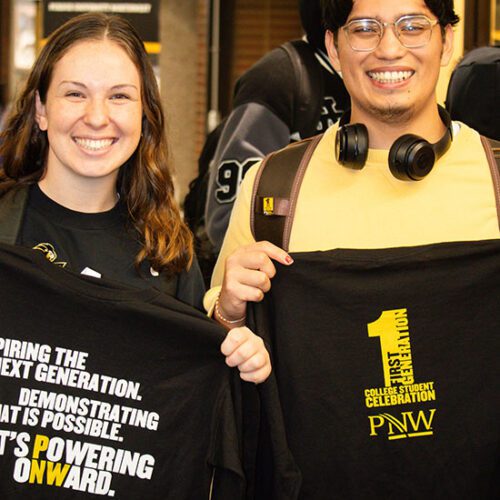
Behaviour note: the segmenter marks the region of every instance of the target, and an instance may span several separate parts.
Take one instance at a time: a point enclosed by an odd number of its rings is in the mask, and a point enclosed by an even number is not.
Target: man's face
[[[387,26],[378,46],[374,50],[365,52],[353,50],[348,41],[346,33],[342,28],[337,32],[336,46],[332,32],[327,32],[326,41],[328,52],[335,68],[341,72],[346,86],[351,96],[352,109],[351,122],[361,122],[380,121],[388,123],[406,123],[416,116],[436,106],[435,90],[439,74],[440,66],[447,64],[452,54],[452,30],[450,25],[445,30],[444,40],[438,23],[432,27],[429,41],[425,46],[411,49],[404,47],[396,35],[393,26]],[[433,22],[437,18],[428,8],[423,0],[355,0],[346,24],[355,19],[375,19],[383,23],[391,23],[407,15],[423,15]]]

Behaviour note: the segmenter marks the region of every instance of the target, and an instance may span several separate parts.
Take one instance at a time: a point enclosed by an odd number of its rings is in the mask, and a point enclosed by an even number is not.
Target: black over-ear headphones
[[[447,130],[440,140],[433,144],[414,134],[406,134],[397,139],[390,148],[388,159],[390,171],[395,177],[401,180],[421,180],[431,171],[436,160],[448,151],[452,141],[451,118],[447,111],[438,105],[439,115]],[[362,124],[346,124],[350,118],[350,111],[347,111],[341,118],[336,136],[335,148],[337,161],[344,166],[358,170],[363,168],[368,155],[369,143],[368,132],[366,126]]]

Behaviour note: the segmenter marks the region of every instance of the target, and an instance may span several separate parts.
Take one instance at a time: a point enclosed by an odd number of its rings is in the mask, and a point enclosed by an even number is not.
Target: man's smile
[[[413,71],[368,71],[367,74],[371,79],[383,84],[388,83],[399,83],[407,80],[412,77],[415,72]]]

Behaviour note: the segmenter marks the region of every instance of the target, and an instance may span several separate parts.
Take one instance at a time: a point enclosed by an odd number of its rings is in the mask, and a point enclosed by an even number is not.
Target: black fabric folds
[[[347,250],[294,254],[294,265],[279,268],[266,301],[253,307],[253,327],[271,347],[274,367],[273,376],[262,390],[274,386],[263,403],[266,407],[262,429],[268,428],[270,437],[284,432],[284,439],[279,443],[284,457],[290,451],[302,475],[302,486],[298,498],[312,500],[339,498],[498,498],[500,422],[498,353],[500,349],[500,241],[494,240],[472,243],[450,243],[408,248],[376,250]],[[257,462],[257,475],[271,485],[284,476],[278,463],[274,476]]]
[[[240,385],[237,371],[228,369],[219,350],[225,332],[200,312],[154,289],[134,290],[101,280],[75,275],[50,263],[38,252],[18,247],[0,245],[0,498],[53,499],[112,497],[123,499],[208,499],[213,481],[215,498],[232,499],[242,498],[244,487],[241,454]]]

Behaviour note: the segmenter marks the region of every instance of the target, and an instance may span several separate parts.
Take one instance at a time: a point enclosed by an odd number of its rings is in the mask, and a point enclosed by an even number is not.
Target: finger
[[[220,347],[221,351],[225,356],[229,356],[241,345],[248,340],[248,339],[253,333],[248,328],[244,327],[239,327],[233,329],[229,331],[225,338]]]
[[[244,373],[240,372],[240,378],[247,382],[251,382],[257,384],[264,382],[268,378],[271,373],[272,369],[270,364],[256,371],[250,372],[246,372]]]
[[[272,259],[285,265],[289,265],[293,263],[293,260],[289,254],[284,250],[268,241],[260,241],[253,245],[263,252]]]
[[[257,371],[263,368],[268,364],[270,364],[270,360],[267,351],[258,350],[254,355],[240,363],[237,364],[239,371],[243,373],[248,373],[252,372]]]
[[[282,249],[267,241],[263,241],[240,247],[226,259],[226,268],[241,265],[244,267],[263,270],[267,272],[269,267],[268,274],[272,277],[275,273],[274,266],[270,267],[272,259],[284,265],[289,265],[293,263],[293,260],[289,254]]]
[[[233,367],[238,366],[248,360],[255,355],[260,350],[265,349],[261,340],[257,337],[252,334],[250,334],[247,338],[238,344],[230,353],[226,355],[226,365]]]
[[[229,283],[224,286],[221,292],[219,300],[220,307],[229,315],[233,316],[242,313],[243,315],[246,308],[246,302],[259,302],[263,300],[265,292],[258,288],[237,283],[233,284]]]
[[[226,364],[231,367],[239,367],[258,353],[258,346],[254,343],[250,341],[247,341],[236,348],[231,354],[226,357]]]
[[[233,272],[236,272],[241,269],[256,270],[263,272],[272,279],[276,273],[276,269],[270,257],[265,252],[258,250],[249,251],[245,250],[242,250],[233,254],[226,259],[225,270],[226,277],[231,276]]]
[[[266,293],[271,287],[270,277],[265,272],[258,270],[238,268],[229,272],[224,283],[227,288],[232,286],[243,285],[258,288]]]
[[[268,363],[270,363],[269,355],[262,339],[252,333],[251,336],[244,342],[237,347],[230,355],[226,357],[226,364],[231,367],[237,366],[240,371],[247,372],[254,371],[260,369]]]

